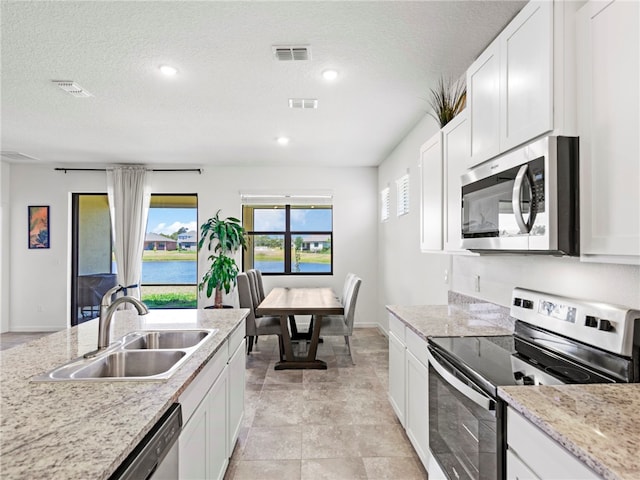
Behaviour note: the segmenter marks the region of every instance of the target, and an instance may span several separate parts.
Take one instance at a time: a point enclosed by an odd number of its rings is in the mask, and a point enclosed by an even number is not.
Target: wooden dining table
[[[275,370],[294,369],[327,369],[327,363],[316,358],[320,335],[321,320],[323,315],[344,315],[344,308],[340,300],[331,288],[321,287],[323,288],[273,288],[259,305],[256,311],[258,315],[280,316],[280,322],[284,352],[284,358],[275,365]],[[307,335],[300,335],[295,328],[295,320],[292,325],[293,333],[289,332],[288,321],[289,317],[296,315],[312,315],[314,319]],[[309,341],[306,358],[294,354],[293,341]]]

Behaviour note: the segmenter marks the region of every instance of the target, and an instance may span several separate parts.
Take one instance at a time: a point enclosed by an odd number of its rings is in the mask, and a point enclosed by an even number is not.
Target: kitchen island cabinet
[[[31,379],[96,348],[98,320],[93,320],[22,345],[0,352],[0,379],[1,383],[0,468],[3,478],[20,479],[52,479],[79,480],[108,478],[134,449],[172,404],[186,398],[183,394],[196,379],[202,378],[208,365],[216,360],[218,352],[223,352],[224,368],[228,368],[228,341],[234,332],[244,332],[244,322],[248,309],[222,309],[218,310],[152,310],[148,315],[138,316],[135,310],[117,311],[112,324],[114,340],[134,330],[218,328],[167,381],[99,381],[34,383]],[[188,424],[189,411],[195,412],[197,405],[185,405],[184,426]],[[227,441],[223,434],[226,455]]]
[[[179,441],[179,479],[187,480],[223,479],[238,435],[244,412],[245,358],[245,329],[243,325],[237,328],[230,334],[229,338],[180,397],[179,401],[183,407],[184,426]]]

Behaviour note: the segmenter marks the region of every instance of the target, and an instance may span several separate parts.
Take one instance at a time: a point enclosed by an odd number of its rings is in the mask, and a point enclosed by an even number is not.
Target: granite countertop
[[[0,417],[0,475],[3,479],[52,478],[69,480],[101,479],[108,478],[196,376],[248,313],[247,309],[153,310],[147,315],[139,317],[134,310],[117,312],[112,323],[112,341],[133,330],[217,328],[218,332],[210,337],[172,377],[165,381],[31,382],[32,378],[83,355],[97,347],[97,319],[44,337],[38,340],[0,352],[0,384],[1,394]]]
[[[513,324],[508,315],[509,309],[489,303],[465,303],[467,304],[401,306],[391,305],[386,306],[388,311],[403,322],[417,334],[426,340],[428,337],[443,336],[485,336],[508,335],[513,334]]]
[[[640,456],[637,449],[640,444],[640,430],[637,423],[640,410],[640,384],[591,384],[585,385],[535,386],[515,386],[499,388],[498,394],[515,409],[572,453],[580,460],[604,478],[611,480],[640,478]]]

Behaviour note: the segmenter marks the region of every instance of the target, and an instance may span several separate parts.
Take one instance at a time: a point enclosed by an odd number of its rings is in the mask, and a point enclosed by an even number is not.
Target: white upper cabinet
[[[573,13],[579,2],[530,1],[467,70],[467,101],[470,125],[470,151],[468,167],[474,166],[547,133],[559,135],[575,135],[575,90],[572,86],[575,73],[572,60],[574,55]]]
[[[429,140],[423,144],[420,150],[421,210],[420,214],[421,226],[421,251],[440,251],[443,247],[443,168],[441,133],[440,131]]]
[[[472,132],[468,166],[473,166],[500,153],[500,50],[497,39],[486,49],[470,67],[467,72],[467,104]]]
[[[506,151],[553,129],[553,3],[548,1],[528,3],[521,12],[505,29],[500,36],[499,44],[500,48],[500,151]]]
[[[615,263],[640,264],[640,142],[639,138],[640,126],[640,2],[619,1],[590,1],[578,13],[577,21],[578,55],[578,126],[580,141],[581,169],[581,245],[582,259]]]
[[[444,186],[445,190],[444,197],[444,250],[448,252],[469,252],[461,249],[461,175],[465,172],[469,157],[469,123],[466,109],[442,128],[442,137],[444,169]]]

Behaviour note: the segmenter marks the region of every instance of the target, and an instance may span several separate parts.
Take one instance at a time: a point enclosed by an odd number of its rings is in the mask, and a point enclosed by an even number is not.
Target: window
[[[197,308],[197,285],[198,281],[197,268],[197,194],[152,194],[151,198],[143,253],[141,295],[143,302],[150,308]]]
[[[396,180],[397,198],[397,216],[401,216],[409,213],[409,175],[408,173]]]
[[[390,188],[386,186],[381,192],[381,222],[384,222],[388,220],[390,216]]]
[[[263,274],[332,274],[333,253],[332,206],[328,205],[275,205],[243,205],[243,224],[248,236],[248,246],[243,255],[243,270],[254,268],[261,270]]]

